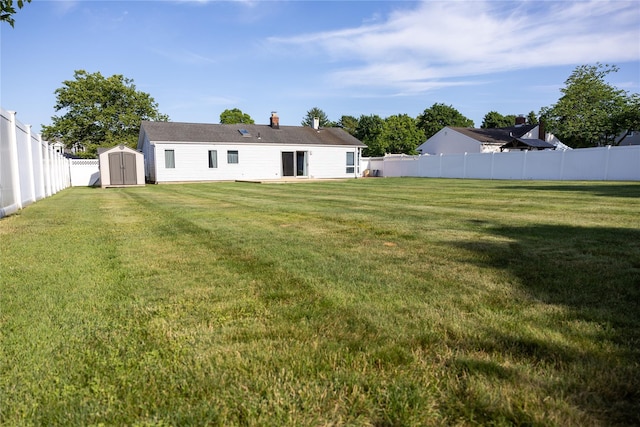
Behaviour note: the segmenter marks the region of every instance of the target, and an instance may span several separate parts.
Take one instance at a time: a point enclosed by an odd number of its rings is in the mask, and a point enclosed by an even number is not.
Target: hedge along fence
[[[60,154],[55,151],[52,145],[42,139],[40,135],[31,133],[31,125],[25,125],[16,120],[16,113],[0,108],[0,218],[11,214],[36,201],[54,194],[70,185],[69,161]]]
[[[404,155],[391,155],[375,158],[363,158],[362,168],[370,170],[372,175],[392,177],[415,177],[529,180],[580,180],[603,181],[640,181],[640,146],[628,146],[616,147],[609,146],[605,147],[551,151],[515,151],[509,152],[449,154],[412,156]]]

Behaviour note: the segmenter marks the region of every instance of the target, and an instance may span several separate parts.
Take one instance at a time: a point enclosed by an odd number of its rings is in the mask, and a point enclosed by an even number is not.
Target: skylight
[[[248,130],[244,129],[238,129],[239,133],[244,137],[250,137],[251,135]]]

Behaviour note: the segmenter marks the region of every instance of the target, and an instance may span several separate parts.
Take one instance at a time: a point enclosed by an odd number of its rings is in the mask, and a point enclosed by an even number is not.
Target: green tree
[[[335,123],[329,120],[325,112],[317,107],[315,107],[309,110],[308,110],[306,114],[301,123],[302,126],[313,126],[313,119],[317,117],[319,120],[319,127],[334,127]]]
[[[625,106],[616,119],[619,121],[624,132],[623,137],[628,136],[633,131],[640,131],[640,94],[635,93],[627,97],[626,104]]]
[[[504,116],[496,111],[490,111],[484,116],[481,128],[501,128],[513,126],[515,125],[515,115],[508,115]]]
[[[384,120],[377,115],[371,115],[367,116],[363,115],[358,119],[358,124],[355,131],[354,136],[368,146],[363,151],[363,156],[370,157],[384,156],[387,151],[387,146],[385,141],[381,138],[385,125]]]
[[[381,138],[387,148],[387,152],[395,154],[417,154],[416,147],[425,141],[425,132],[417,126],[417,120],[406,114],[391,115],[385,119]]]
[[[14,5],[13,0],[0,0],[0,21],[9,23],[13,28],[15,23],[13,16],[17,11]],[[17,0],[17,6],[19,10],[24,6],[25,2],[30,4],[31,0]]]
[[[73,80],[64,81],[63,86],[55,91],[57,101],[55,107],[56,111],[65,111],[64,115],[52,117],[52,125],[43,127],[43,138],[49,140],[59,140],[68,147],[77,144],[82,144],[90,155],[95,155],[98,147],[122,144],[136,148],[141,121],[145,120],[166,121],[169,117],[159,113],[157,104],[149,94],[137,90],[132,80],[116,74],[105,79],[99,72],[89,73],[83,70],[75,70]]]
[[[226,108],[220,115],[220,124],[255,124],[254,120],[248,114],[244,113],[238,108],[234,108],[230,110]]]
[[[565,87],[561,89],[562,96],[555,105],[542,109],[547,128],[566,144],[574,148],[598,146],[614,144],[617,136],[626,130],[633,123],[632,110],[637,94],[629,95],[624,91],[616,88],[604,80],[611,73],[618,72],[618,66],[598,63],[595,65],[583,65],[576,67],[569,77],[565,82]]]
[[[527,124],[531,125],[535,125],[539,124],[538,118],[535,112],[534,111],[530,111],[527,116],[526,121]]]
[[[342,128],[350,134],[355,135],[356,130],[358,126],[358,119],[352,116],[348,115],[343,115],[339,121],[338,120],[337,126]]]
[[[446,105],[441,103],[435,103],[429,108],[425,109],[423,113],[417,117],[417,126],[424,131],[426,140],[446,126],[459,127],[474,127],[474,122],[460,113],[457,109],[450,105]]]

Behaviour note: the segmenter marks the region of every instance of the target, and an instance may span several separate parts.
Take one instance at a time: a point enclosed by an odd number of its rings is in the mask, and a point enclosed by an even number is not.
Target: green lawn
[[[640,425],[640,183],[531,182],[383,178],[279,185],[238,183],[166,185],[124,189],[70,188],[0,221],[0,425],[296,425]]]

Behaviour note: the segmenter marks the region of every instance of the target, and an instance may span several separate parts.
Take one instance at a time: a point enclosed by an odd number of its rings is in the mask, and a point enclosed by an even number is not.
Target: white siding
[[[477,141],[458,132],[448,127],[445,127],[438,132],[417,148],[420,153],[433,155],[442,154],[471,153],[481,153],[481,144]]]
[[[209,143],[155,142],[155,157],[151,152],[153,147],[143,150],[148,163],[152,157],[156,159],[154,172],[151,165],[147,168],[147,176],[150,181],[158,182],[248,180],[282,179],[282,152],[307,151],[307,163],[308,178],[345,178],[356,177],[358,173],[358,147],[329,146],[244,144],[215,144]],[[164,150],[175,150],[175,168],[165,168]],[[353,152],[356,160],[355,172],[347,174],[346,152]],[[217,150],[218,168],[209,168],[208,154],[209,150]],[[227,152],[230,150],[238,151],[238,164],[227,163]]]

